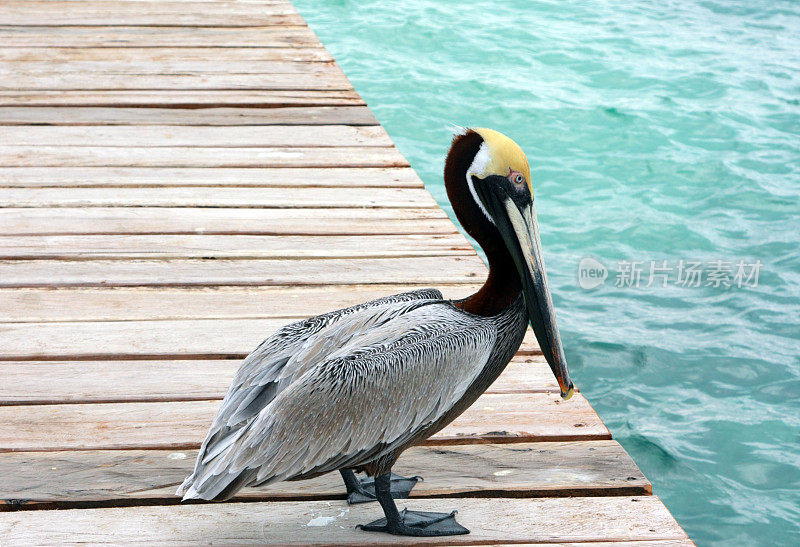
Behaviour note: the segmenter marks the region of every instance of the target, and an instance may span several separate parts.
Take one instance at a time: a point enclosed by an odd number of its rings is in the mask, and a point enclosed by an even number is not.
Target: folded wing
[[[223,500],[244,485],[262,484],[359,465],[375,459],[408,441],[413,435],[435,422],[459,400],[484,367],[496,337],[496,329],[490,322],[468,314],[441,300],[419,300],[395,303],[388,307],[363,310],[310,338],[284,365],[274,381],[287,383],[255,416],[212,446],[206,446],[193,475],[185,484],[187,497]]]
[[[368,329],[378,311],[402,310],[408,302],[426,300],[442,300],[441,292],[435,289],[423,289],[389,296],[292,323],[283,327],[261,343],[244,361],[237,372],[201,447],[196,464],[197,469],[210,452],[219,452],[229,446],[240,430],[256,417],[296,376],[296,372],[303,370],[305,361],[313,363],[315,357],[337,349],[363,329]],[[195,472],[184,481],[177,493],[182,495],[195,478]],[[346,328],[335,328],[341,322],[347,323]]]

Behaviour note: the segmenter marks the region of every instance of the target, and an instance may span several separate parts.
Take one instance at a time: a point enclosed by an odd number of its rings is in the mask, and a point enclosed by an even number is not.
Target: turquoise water
[[[449,124],[490,126],[511,135],[525,149],[531,162],[545,256],[568,360],[576,382],[652,482],[657,493],[698,545],[787,545],[800,543],[800,208],[800,4],[793,2],[663,0],[631,2],[492,1],[479,3],[408,0],[402,2],[296,0],[296,4],[440,203],[447,207],[440,174],[450,137]],[[589,255],[609,269],[605,284],[587,291],[578,284],[578,263]],[[701,261],[702,286],[684,286],[676,281],[679,261]],[[759,278],[738,286],[734,278],[739,260],[746,266],[760,261]],[[646,288],[651,260],[673,269],[664,288],[662,276]],[[641,286],[631,286],[622,262],[642,262]],[[733,286],[704,286],[714,270]],[[733,272],[708,265],[716,259],[732,263]]]

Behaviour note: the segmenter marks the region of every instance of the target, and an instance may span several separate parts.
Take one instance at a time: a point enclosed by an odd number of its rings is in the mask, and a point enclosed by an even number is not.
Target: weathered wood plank
[[[268,60],[206,60],[162,59],[158,61],[146,60],[116,60],[111,49],[105,60],[47,61],[30,61],[24,62],[0,61],[0,76],[4,78],[14,78],[14,82],[8,82],[9,87],[14,86],[18,89],[28,89],[27,81],[36,82],[47,76],[56,76],[64,82],[63,87],[71,87],[70,82],[82,78],[86,80],[83,86],[110,77],[126,76],[131,80],[135,80],[142,76],[197,75],[242,74],[268,76],[280,79],[287,75],[299,76],[309,74],[341,76],[343,71],[333,62]]]
[[[228,258],[326,258],[416,256],[457,256],[474,254],[473,247],[459,234],[446,235],[380,235],[358,236],[323,236],[179,235],[27,236],[0,236],[0,260],[23,259],[57,259],[62,260],[117,259]]]
[[[117,286],[211,286],[225,285],[246,286],[256,285],[387,284],[413,283],[426,284],[472,283],[485,276],[485,266],[476,256],[394,258],[277,260],[273,259],[243,260],[195,260],[67,261],[51,260],[39,262],[34,267],[27,261],[0,261],[0,287]]]
[[[497,442],[595,440],[600,439],[610,439],[611,435],[583,395],[578,393],[568,401],[563,401],[558,393],[511,393],[493,394],[485,393],[460,417],[428,440],[428,444],[447,445],[471,443],[483,443],[490,439]]]
[[[56,208],[0,208],[0,232],[9,235],[83,234],[233,234],[269,235],[274,234],[324,235],[399,234],[421,234],[453,233],[455,227],[440,209],[428,208],[347,208],[324,209],[320,208],[274,209],[269,210],[219,207],[208,208],[140,207],[135,208],[113,207],[60,207]]]
[[[44,91],[16,91],[0,90],[0,107],[16,106],[43,107],[58,107],[69,106],[122,108],[127,107],[169,107],[173,108],[250,107],[326,106],[364,106],[364,101],[354,91],[318,90],[171,90],[167,93],[163,91],[140,90]],[[82,49],[73,48],[76,52]],[[21,47],[19,51],[27,51]]]
[[[212,126],[190,127],[154,125],[156,126],[7,126],[0,133],[0,146],[70,146],[119,147],[241,147],[311,147],[320,148],[369,146],[380,147],[392,147],[392,142],[385,130],[380,126],[356,126],[340,125],[318,126]]]
[[[304,21],[288,2],[226,2],[222,3],[196,2],[142,2],[128,1],[124,2],[104,1],[79,2],[51,0],[44,1],[26,0],[4,0],[0,6],[0,25],[16,26],[39,25],[67,26],[71,25],[94,26],[137,25],[194,26],[238,26],[303,25]]]
[[[0,187],[160,187],[191,186],[286,187],[381,187],[422,188],[423,184],[414,170],[407,168],[183,168],[117,167],[0,167]],[[315,130],[323,129],[328,126],[309,128]],[[212,129],[196,127],[192,130]]]
[[[126,361],[0,362],[0,373],[5,380],[0,386],[0,405],[120,402],[156,402],[222,399],[241,362],[237,360],[159,360],[155,361]],[[519,356],[514,358],[500,377],[486,393],[506,393],[559,392],[559,388],[543,356]]]
[[[319,46],[320,42],[312,31],[305,25],[256,26],[238,27],[158,26],[136,26],[132,25],[108,27],[87,26],[78,24],[73,26],[0,26],[0,42],[7,48],[48,47],[74,47],[78,48],[101,47],[291,47]]]
[[[189,47],[185,48],[165,47],[158,48],[148,47],[50,47],[4,48],[0,49],[0,66],[27,67],[28,63],[52,62],[62,64],[81,62],[102,62],[131,63],[144,61],[154,64],[174,62],[198,61],[224,63],[229,62],[254,61],[330,62],[334,59],[325,48],[319,45],[291,48],[247,47],[239,48]]]
[[[368,535],[354,527],[381,517],[381,510],[377,504],[349,507],[343,502],[270,502],[188,505],[164,507],[108,508],[60,511],[7,512],[0,514],[0,532],[9,542],[56,543],[71,541],[97,542],[98,534],[115,539],[114,543],[252,543],[351,545],[367,541],[372,544],[420,544],[419,539],[381,534]],[[447,512],[459,508],[458,520],[472,532],[468,535],[426,539],[425,545],[471,545],[511,543],[547,544],[573,542],[601,541],[606,545],[613,541],[670,539],[683,540],[686,536],[669,512],[655,496],[506,499],[501,503],[493,499],[415,499],[406,504],[413,510]],[[54,518],[60,523],[58,527],[53,526]],[[315,526],[318,521],[327,524]]]
[[[260,218],[267,223],[272,209],[279,208],[434,208],[438,205],[424,188],[349,188],[345,191],[336,188],[290,187],[230,187],[224,188],[202,187],[138,187],[126,188],[124,192],[114,188],[0,188],[0,207],[22,208],[27,207],[55,208],[60,207],[80,208],[95,207],[236,207],[261,209]]]
[[[314,90],[351,90],[352,86],[337,66],[334,72],[307,72],[284,74],[276,74],[269,72],[253,74],[232,72],[171,74],[152,74],[118,73],[95,74],[90,72],[58,74],[17,71],[13,73],[13,77],[4,76],[0,81],[0,89],[9,90],[19,90],[23,89],[42,90],[62,89],[69,90],[84,90],[107,89],[113,90],[134,89],[209,89],[213,90],[226,89]]]
[[[154,66],[147,70],[137,73],[135,65],[126,70],[109,68],[105,71],[63,72],[56,70],[37,72],[24,69],[0,71],[0,90],[51,90],[55,89],[76,90],[92,90],[101,89],[116,90],[139,89],[207,89],[211,90],[230,89],[309,90],[351,90],[352,86],[338,67],[332,64],[312,63],[318,69],[302,71],[303,63],[275,63],[265,62],[263,68],[252,67],[248,69],[233,67],[231,71],[204,70],[201,63],[196,63],[196,70],[186,70],[177,65],[172,71],[169,66],[160,67]]]
[[[112,359],[185,359],[200,358],[239,359],[247,355],[263,340],[285,324],[308,316],[255,319],[199,319],[148,321],[134,321],[26,322],[0,323],[0,359],[17,360]],[[538,351],[534,335],[529,330],[521,351],[527,354]]]
[[[228,126],[251,125],[378,125],[377,121],[366,106],[324,106],[320,107],[242,108],[223,107],[201,108],[174,108],[58,107],[0,107],[0,125],[158,125],[194,126],[215,125]]]
[[[148,288],[144,287],[122,288],[0,289],[0,322],[103,321],[185,319],[215,318],[219,319],[307,317],[365,302],[388,295],[425,287],[417,285],[350,285],[343,291],[337,287],[315,286],[233,287],[195,288]],[[438,285],[445,298],[456,299],[465,297],[477,291],[480,284],[461,284],[457,285]]]
[[[45,146],[1,146],[0,151],[0,164],[7,166],[120,166],[185,167],[334,167],[408,167],[408,162],[395,147],[301,148],[296,147],[276,148],[242,147],[220,148],[206,147],[98,147]]]
[[[43,405],[29,405],[22,413],[19,406],[0,406],[0,422],[6,425],[0,432],[0,451],[31,451],[104,449],[177,449],[198,448],[221,401],[202,401]],[[456,420],[426,441],[428,445],[468,444],[494,442],[530,442],[610,439],[610,433],[582,395],[578,394],[564,403],[556,393],[514,393],[510,394],[484,394]]]
[[[650,484],[617,441],[593,441],[468,445],[456,445],[448,447],[414,447],[405,452],[395,467],[395,472],[409,476],[422,475],[425,480],[418,483],[410,495],[414,498],[439,497],[532,497],[648,495],[651,491]],[[175,504],[179,501],[174,493],[177,485],[192,471],[197,451],[114,450],[7,453],[0,454],[0,511],[5,503],[8,508],[61,508],[143,503]],[[344,499],[344,490],[338,472],[306,481],[277,483],[263,488],[245,488],[234,499],[273,501],[327,499]]]

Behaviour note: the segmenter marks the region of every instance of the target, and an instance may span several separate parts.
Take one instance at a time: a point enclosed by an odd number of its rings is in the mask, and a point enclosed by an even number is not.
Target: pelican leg
[[[376,501],[375,490],[375,479],[368,477],[364,479],[358,479],[351,469],[341,469],[340,472],[344,481],[347,491],[349,504],[356,504]],[[408,498],[411,491],[418,481],[423,478],[419,476],[409,477],[405,477],[391,473],[390,480],[391,494],[394,499],[404,499]]]
[[[410,511],[406,509],[399,512],[392,496],[390,473],[375,477],[376,496],[384,511],[386,517],[364,525],[357,526],[362,530],[384,532],[396,535],[406,536],[427,537],[468,534],[469,530],[460,525],[455,519],[456,511],[449,513]]]

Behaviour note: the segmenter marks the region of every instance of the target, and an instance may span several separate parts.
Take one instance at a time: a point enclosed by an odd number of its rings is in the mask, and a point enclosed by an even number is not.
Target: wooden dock
[[[436,286],[453,298],[471,293],[487,273],[480,259],[437,205],[325,49],[287,0],[227,2],[207,1],[4,0],[0,4],[0,499],[1,544],[106,543],[421,543],[353,529],[382,515],[377,503],[347,507],[339,475],[245,491],[229,504],[180,504],[173,491],[192,468],[196,450],[241,359],[277,327],[289,321],[415,287]],[[397,471],[424,475],[407,506],[425,510],[460,510],[459,519],[472,534],[424,542],[439,544],[523,543],[675,547],[692,544],[582,395],[564,403],[531,335],[504,375],[456,422],[400,459]]]

